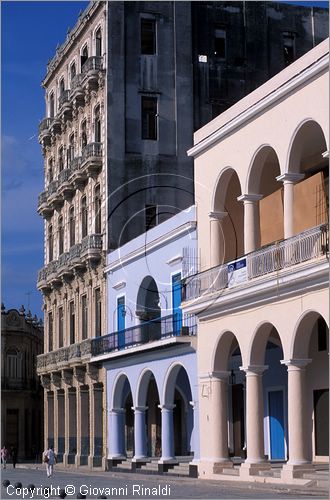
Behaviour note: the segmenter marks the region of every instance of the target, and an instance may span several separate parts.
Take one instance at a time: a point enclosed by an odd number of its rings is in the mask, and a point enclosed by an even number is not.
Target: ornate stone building
[[[6,445],[9,450],[12,445],[18,450],[18,460],[35,458],[37,453],[42,451],[43,445],[42,437],[43,421],[43,392],[36,370],[37,356],[43,352],[43,328],[42,321],[32,317],[30,310],[26,315],[23,305],[19,311],[15,309],[6,310],[2,304],[1,317],[1,387],[2,391],[1,398],[1,426],[2,444]]]

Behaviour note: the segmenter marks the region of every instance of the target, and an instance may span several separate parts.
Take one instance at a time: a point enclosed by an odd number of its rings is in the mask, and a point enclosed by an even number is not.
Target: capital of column
[[[174,404],[167,404],[161,405],[162,404],[158,405],[158,408],[162,409],[160,410],[163,411],[173,411],[173,409],[177,406]]]
[[[208,213],[210,220],[218,220],[220,221],[224,219],[228,214],[228,212],[224,211],[212,211]]]
[[[211,381],[212,379],[219,380],[224,380],[226,381],[230,375],[230,372],[228,371],[213,371],[215,372],[211,372]]]
[[[114,409],[110,409],[109,412],[110,415],[118,415],[123,414],[127,411],[126,410],[125,408],[112,408]]]
[[[134,406],[130,408],[135,412],[139,412],[142,413],[146,411],[149,408],[146,406],[136,406],[134,407]]]
[[[279,182],[283,182],[283,184],[288,184],[286,183],[294,184],[298,182],[304,178],[305,176],[304,174],[291,172],[287,172],[276,177],[276,180]]]
[[[287,360],[281,360],[280,363],[287,366],[289,372],[290,371],[296,371],[305,370],[306,366],[313,361],[311,360],[313,359],[291,359]]]
[[[268,365],[249,365],[245,367],[242,366],[238,368],[240,369],[240,370],[245,372],[246,376],[251,376],[255,375],[260,376],[262,375],[264,371],[268,369]]]
[[[246,203],[255,203],[259,201],[263,198],[263,195],[259,194],[243,194],[238,197],[237,196],[237,201],[241,201],[245,204]]]

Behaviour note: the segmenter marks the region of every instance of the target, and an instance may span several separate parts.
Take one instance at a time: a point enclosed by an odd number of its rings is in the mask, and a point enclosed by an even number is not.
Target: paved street
[[[323,498],[328,495],[319,495],[315,490],[310,492],[307,488],[287,487],[283,486],[274,488],[270,485],[253,485],[249,483],[232,483],[181,478],[174,478],[146,475],[124,474],[105,472],[91,472],[63,471],[55,470],[54,476],[51,480],[46,477],[46,472],[42,466],[36,470],[35,468],[18,468],[14,471],[10,465],[7,469],[1,471],[1,483],[6,479],[10,481],[11,486],[5,488],[2,484],[1,499],[34,498],[58,498],[60,488],[67,488],[67,499],[75,499],[79,493],[85,494],[87,498],[96,498],[103,494],[107,499],[126,498],[161,498],[184,499],[188,498],[219,499],[261,498],[268,499],[275,498],[279,499],[284,498],[296,499],[301,498]],[[21,481],[23,489],[32,483],[36,488],[32,496],[28,490],[15,490],[13,485]],[[49,493],[43,489],[53,487]],[[153,489],[148,492],[145,488]]]

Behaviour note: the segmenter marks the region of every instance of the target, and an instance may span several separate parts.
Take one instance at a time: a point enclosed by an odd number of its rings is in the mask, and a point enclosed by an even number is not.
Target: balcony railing
[[[70,162],[69,166],[72,171],[75,171],[80,169],[82,160],[82,157],[74,157]]]
[[[40,206],[44,203],[47,202],[48,194],[48,192],[46,191],[44,191],[40,193],[38,197],[38,206]]]
[[[82,158],[85,160],[92,157],[101,157],[102,155],[102,143],[96,142],[94,143],[90,143],[85,146],[82,151]]]
[[[102,58],[97,56],[92,56],[94,57],[89,57],[83,65],[82,68],[82,73],[85,74],[90,71],[93,70],[97,71],[102,69]]]
[[[68,367],[81,359],[81,358],[90,357],[92,352],[91,349],[92,339],[87,339],[79,343],[73,344],[67,347],[60,348],[54,351],[37,356],[37,369],[38,373],[57,370]]]
[[[82,83],[82,74],[78,74],[72,79],[71,86],[71,92],[73,92],[79,87],[81,87]]]
[[[177,313],[169,316],[154,319],[126,329],[121,331],[117,331],[101,337],[92,340],[92,355],[95,356],[122,350],[141,345],[154,341],[172,337],[177,337],[183,335],[188,335],[192,333],[193,327],[182,327],[182,315]]]
[[[64,90],[61,94],[59,98],[59,107],[61,108],[64,103],[69,102],[70,102],[70,91],[68,90]]]
[[[90,249],[95,249],[102,250],[102,235],[98,234],[94,234],[86,236],[82,239],[81,248],[82,252],[86,251]]]
[[[319,258],[327,254],[328,250],[328,225],[324,224],[305,231],[295,236],[271,245],[262,248],[243,257],[246,261],[247,274],[246,281],[247,281],[314,259]],[[227,263],[210,269],[184,279],[183,282],[183,300],[188,301],[206,295],[226,289],[230,285],[231,275]]]
[[[52,194],[56,193],[56,192],[58,188],[58,180],[54,180],[50,182],[48,188],[48,196],[52,195]]]
[[[53,118],[47,117],[43,119],[42,119],[39,125],[39,134],[48,130],[51,124],[52,124]]]
[[[59,173],[58,180],[59,185],[60,185],[69,180],[70,177],[72,172],[71,173],[71,169],[64,169]]]

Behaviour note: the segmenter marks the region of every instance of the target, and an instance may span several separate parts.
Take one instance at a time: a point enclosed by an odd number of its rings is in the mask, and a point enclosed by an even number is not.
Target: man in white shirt
[[[49,449],[44,452],[44,456],[43,460],[46,464],[46,467],[47,477],[51,477],[53,473],[53,469],[54,465],[56,462],[56,455],[53,449],[53,446],[50,446]]]

